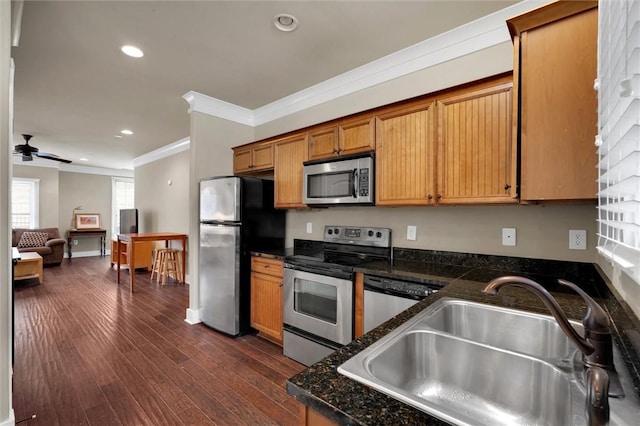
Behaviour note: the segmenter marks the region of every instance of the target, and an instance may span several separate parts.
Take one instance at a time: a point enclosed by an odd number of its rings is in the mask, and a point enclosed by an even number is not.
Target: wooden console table
[[[100,255],[105,257],[106,249],[106,229],[89,229],[85,230],[71,229],[67,231],[67,238],[68,258],[72,258],[72,252],[73,240],[77,238],[93,238],[100,237]]]
[[[182,247],[182,273],[181,282],[185,283],[187,236],[186,234],[160,232],[156,233],[117,234],[118,250],[118,254],[123,252],[123,245],[129,245],[126,250],[129,254],[129,261],[131,265],[135,265],[135,252],[132,248],[136,242],[143,241],[165,241],[165,246],[169,247],[169,241],[176,240],[181,241]],[[135,284],[135,268],[129,268],[130,281],[130,291],[133,292]],[[117,263],[117,283],[120,283],[121,256],[118,256]]]

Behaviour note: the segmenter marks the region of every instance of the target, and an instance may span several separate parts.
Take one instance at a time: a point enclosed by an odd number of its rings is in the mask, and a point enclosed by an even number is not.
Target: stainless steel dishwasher
[[[364,332],[366,333],[405,310],[417,303],[429,295],[435,293],[446,285],[446,282],[440,282],[420,283],[394,279],[370,275],[364,275]]]

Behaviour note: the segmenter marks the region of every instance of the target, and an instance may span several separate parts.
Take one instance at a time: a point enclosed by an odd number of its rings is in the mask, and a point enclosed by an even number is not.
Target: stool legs
[[[182,275],[182,271],[181,256],[178,255],[182,252],[177,249],[158,249],[155,251],[151,278],[152,280],[155,273],[156,281],[162,285],[165,285],[167,278],[172,278],[176,281],[180,282]]]

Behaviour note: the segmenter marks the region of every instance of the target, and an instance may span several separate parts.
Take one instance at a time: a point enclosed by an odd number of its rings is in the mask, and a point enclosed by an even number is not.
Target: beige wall
[[[190,123],[190,144],[189,203],[189,233],[191,237],[189,241],[190,303],[187,318],[197,315],[199,306],[198,269],[198,257],[199,249],[198,244],[199,226],[198,222],[199,208],[199,181],[203,178],[214,176],[233,175],[233,159],[231,147],[254,141],[254,131],[252,127],[243,125],[197,112],[192,112]]]
[[[13,177],[35,179],[39,180],[39,228],[54,227],[59,227],[59,202],[58,198],[59,186],[59,182],[58,169],[50,167],[41,167],[18,165],[13,165]]]
[[[457,206],[389,208],[379,207],[339,207],[309,211],[290,211],[287,217],[287,246],[291,245],[294,238],[321,240],[324,225],[351,225],[387,227],[392,229],[392,242],[395,247],[400,247],[521,257],[589,262],[595,262],[596,227],[594,206],[527,206],[509,205],[505,206]],[[587,229],[588,250],[569,250],[569,229]],[[516,246],[501,246],[502,227],[517,228]],[[407,225],[417,225],[417,238],[414,242],[406,239]],[[312,222],[313,234],[306,234],[307,222]]]
[[[74,208],[79,205],[84,208],[78,213],[99,213],[101,217],[101,227],[107,230],[107,239],[111,234],[111,198],[112,180],[111,176],[70,172],[59,172],[59,229],[66,237],[66,231],[71,228]],[[83,238],[78,240],[78,244],[73,247],[73,252],[94,252],[100,249],[99,240],[94,238]],[[109,244],[106,249],[110,249]]]
[[[173,232],[188,233],[189,229],[189,152],[185,151],[169,157],[135,168],[135,206],[139,211],[139,232]]]

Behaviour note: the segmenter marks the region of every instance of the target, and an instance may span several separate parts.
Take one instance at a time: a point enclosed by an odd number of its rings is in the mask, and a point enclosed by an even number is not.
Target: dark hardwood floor
[[[24,421],[20,425],[196,425],[273,424],[292,425],[298,422],[298,407],[294,399],[285,392],[285,380],[301,370],[303,366],[283,356],[281,347],[252,335],[231,339],[201,324],[189,325],[184,321],[188,300],[188,286],[173,285],[161,286],[149,281],[149,273],[137,272],[135,294],[128,290],[128,272],[124,271],[121,285],[115,283],[115,268],[111,269],[108,257],[65,259],[60,267],[44,268],[44,284],[29,287],[17,286],[15,293],[15,352],[13,402],[17,422],[35,414],[37,418]]]

